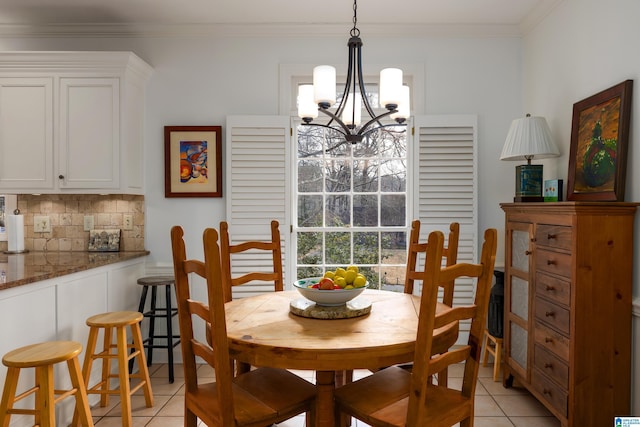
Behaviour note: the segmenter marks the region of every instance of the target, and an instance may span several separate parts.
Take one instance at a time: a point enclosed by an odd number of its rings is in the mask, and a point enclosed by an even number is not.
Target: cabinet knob
[[[549,259],[548,261],[547,259],[547,265],[554,265],[557,263],[553,260]]]
[[[526,250],[525,252],[525,256],[526,254],[527,256],[532,254],[532,251]]]
[[[553,367],[553,364],[551,363],[545,363],[544,366],[544,368],[549,369]]]
[[[546,287],[546,291],[554,291],[555,289],[555,287],[550,285],[547,285]]]
[[[61,180],[63,180],[65,178],[64,175],[61,174],[57,177]]]
[[[548,317],[553,317],[555,316],[555,312],[551,311],[547,311],[546,313],[545,311],[545,316]]]
[[[556,239],[556,235],[554,234],[548,234],[547,237],[548,240]]]
[[[545,388],[544,390],[543,388],[543,394],[549,396],[551,396],[552,395],[551,390]]]
[[[552,343],[553,341],[553,339],[549,337],[545,337],[545,343]]]

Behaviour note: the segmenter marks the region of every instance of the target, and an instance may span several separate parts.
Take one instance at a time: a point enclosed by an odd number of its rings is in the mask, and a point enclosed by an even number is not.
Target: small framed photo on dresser
[[[545,180],[544,185],[544,194],[543,192],[545,202],[554,202],[563,201],[563,180],[559,179],[552,180]]]

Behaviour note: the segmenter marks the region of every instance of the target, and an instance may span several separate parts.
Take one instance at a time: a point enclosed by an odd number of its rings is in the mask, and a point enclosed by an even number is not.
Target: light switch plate
[[[92,216],[84,216],[84,218],[83,227],[84,231],[89,231],[93,229],[94,229],[94,217]]]

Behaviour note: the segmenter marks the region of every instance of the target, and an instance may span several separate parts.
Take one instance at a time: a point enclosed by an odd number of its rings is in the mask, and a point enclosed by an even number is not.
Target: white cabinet
[[[150,66],[131,52],[0,52],[0,191],[7,193],[95,193],[144,194],[143,148],[144,144],[144,96],[146,83],[152,71]]]

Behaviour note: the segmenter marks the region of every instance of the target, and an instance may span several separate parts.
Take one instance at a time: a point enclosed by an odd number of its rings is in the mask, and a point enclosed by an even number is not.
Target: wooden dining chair
[[[227,302],[232,300],[232,288],[238,286],[253,282],[272,282],[275,291],[282,291],[284,286],[281,243],[278,220],[271,220],[271,241],[260,241],[256,240],[240,242],[232,244],[230,239],[228,222],[222,221],[220,225],[220,246],[222,262],[222,274],[226,279],[225,298]],[[251,267],[243,267],[244,273],[232,273],[232,260],[237,259],[242,253],[246,260],[243,264]]]
[[[484,234],[480,264],[459,263],[446,267],[440,266],[445,236],[439,230],[429,234],[425,271],[422,276],[423,283],[413,368],[410,372],[395,365],[337,389],[335,393],[337,416],[341,425],[345,425],[349,417],[354,417],[372,426],[428,426],[433,427],[452,426],[459,422],[461,427],[473,426],[475,392],[481,355],[482,337],[485,325],[497,245],[497,230],[488,228]],[[473,304],[453,307],[436,314],[438,283],[454,280],[459,277],[476,278],[476,292]],[[431,356],[434,330],[455,321],[462,321],[470,318],[471,324],[467,344],[436,356]],[[457,363],[464,363],[464,373],[460,390],[432,383],[430,377],[444,368]]]
[[[185,410],[185,427],[196,427],[199,419],[209,426],[267,426],[306,412],[308,425],[313,425],[315,406],[315,386],[286,370],[271,368],[258,368],[238,376],[233,375],[227,336],[224,293],[226,285],[222,273],[217,230],[207,229],[203,232],[204,252],[204,261],[187,259],[182,227],[174,226],[171,230],[172,249],[185,382],[184,404]],[[198,368],[196,358],[200,358],[215,370],[215,381],[205,382],[197,374]],[[195,337],[194,329],[198,331],[198,323],[209,324],[206,340]],[[195,299],[191,291],[197,296],[197,286],[205,287],[206,299],[201,301]],[[190,284],[190,275],[194,279]]]
[[[426,257],[428,242],[419,242],[421,224],[419,220],[413,220],[412,224],[408,250],[404,293],[413,294],[416,281],[420,282],[425,270],[418,267],[419,256]],[[445,266],[450,266],[457,263],[458,250],[460,227],[458,222],[452,222],[449,227],[449,233],[447,239],[447,243],[442,252],[442,261]],[[442,303],[452,307],[453,303],[455,286],[455,279],[438,285],[442,288]],[[438,373],[438,380],[441,385],[447,385],[448,379],[448,370],[446,367],[443,371]],[[411,369],[412,364],[406,364],[402,366],[406,369]]]

